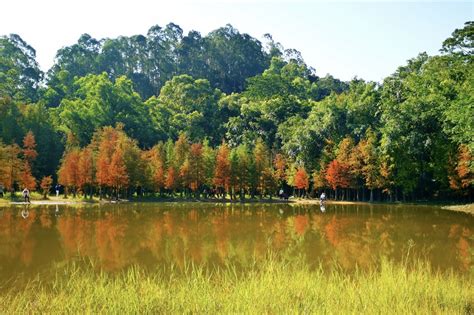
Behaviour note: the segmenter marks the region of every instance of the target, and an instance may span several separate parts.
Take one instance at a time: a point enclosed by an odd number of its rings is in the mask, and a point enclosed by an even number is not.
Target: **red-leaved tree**
[[[229,156],[230,150],[226,143],[222,143],[217,152],[215,171],[213,183],[214,182],[215,187],[221,190],[223,198],[225,198],[225,192],[227,192],[229,187],[230,177],[230,165]]]
[[[332,160],[329,164],[327,168],[325,177],[328,183],[335,192],[335,199],[337,199],[337,188],[346,188],[350,185],[350,181],[351,177],[350,170],[347,164],[341,163],[336,160]]]
[[[305,195],[306,191],[309,187],[309,180],[308,175],[304,167],[299,167],[296,172],[294,178],[294,187],[299,190],[300,194],[299,192],[300,197]]]

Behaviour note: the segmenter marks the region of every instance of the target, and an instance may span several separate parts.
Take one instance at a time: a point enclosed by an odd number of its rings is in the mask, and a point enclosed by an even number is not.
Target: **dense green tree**
[[[450,38],[446,39],[443,43],[441,51],[446,53],[457,54],[464,56],[466,56],[472,60],[472,58],[474,51],[474,21],[466,21],[463,29],[455,29]]]
[[[143,145],[151,145],[155,140],[147,108],[142,102],[139,96],[133,89],[131,81],[122,76],[113,83],[110,81],[105,73],[98,75],[91,75],[75,80],[75,92],[63,100],[58,108],[51,110],[56,127],[64,132],[72,132],[77,138],[82,146],[92,138],[92,134],[97,128],[108,125],[114,125],[121,122],[124,126],[124,130]]]
[[[333,93],[339,94],[349,89],[349,83],[345,82],[333,77],[333,76],[329,74],[321,78],[317,77],[313,80],[317,87],[317,88],[313,97],[318,101],[323,99]]]
[[[20,106],[23,118],[21,122],[22,130],[25,131],[30,130],[34,133],[37,145],[38,156],[32,165],[33,175],[37,178],[41,178],[50,174],[54,174],[58,167],[64,147],[61,136],[54,128],[51,122],[51,114],[43,104],[37,103],[38,104]]]
[[[0,96],[0,138],[5,144],[20,143],[20,142],[24,135],[24,133],[21,127],[23,117],[20,110],[19,106],[15,103],[11,97],[7,96]]]
[[[268,60],[266,55],[263,50],[261,42],[252,37],[247,34],[241,34],[231,24],[226,25],[226,26],[213,31],[206,37],[207,47],[207,54],[209,69],[211,74],[208,78],[212,85],[217,88],[226,93],[237,92],[244,90],[246,79],[262,72],[268,65]]]
[[[430,69],[430,59],[426,54],[422,54],[409,61],[407,66],[399,68],[395,74],[387,79],[383,87],[383,108],[381,120],[382,124],[382,145],[384,152],[393,157],[395,182],[399,185],[403,193],[413,193],[418,187],[418,194],[424,195],[427,189],[431,189],[433,179],[446,181],[447,174],[437,174],[439,170],[435,169],[435,160],[444,159],[440,155],[446,156],[450,149],[449,142],[445,134],[438,131],[442,129],[442,121],[445,97],[441,91],[436,91],[437,79]]]
[[[312,104],[311,99],[311,94],[315,86],[311,84],[308,78],[310,71],[305,65],[294,61],[286,62],[282,58],[274,57],[268,69],[264,71],[262,75],[258,75],[249,79],[247,87],[241,99],[241,115],[237,116],[231,117],[227,125],[227,137],[231,143],[246,143],[250,145],[254,143],[257,138],[262,138],[270,147],[275,143],[278,126],[292,117],[297,116],[305,117],[310,110]]]
[[[100,52],[102,44],[100,40],[95,39],[88,34],[82,34],[76,44],[59,49],[56,55],[55,63],[48,73],[49,82],[53,84],[56,77],[60,72],[65,70],[69,72],[72,78],[85,76],[89,74],[98,74],[97,58]]]
[[[0,36],[0,98],[8,97],[16,101],[33,102],[38,99],[38,89],[43,75],[36,60],[36,51],[22,39],[19,35],[12,34],[8,36]]]
[[[203,38],[199,32],[193,30],[183,37],[180,43],[176,48],[177,65],[179,74],[188,74],[196,78],[205,78],[209,79],[210,70],[207,54],[208,44],[205,38]]]
[[[201,79],[196,80],[187,75],[180,75],[167,82],[162,89],[158,98],[153,98],[147,101],[152,117],[154,126],[160,134],[164,134],[166,138],[177,139],[179,133],[183,132],[187,133],[191,141],[202,140],[207,137],[211,143],[216,144],[222,139],[222,135],[218,134],[219,128],[223,123],[219,114],[218,101],[221,95],[220,91],[212,88],[207,80]]]

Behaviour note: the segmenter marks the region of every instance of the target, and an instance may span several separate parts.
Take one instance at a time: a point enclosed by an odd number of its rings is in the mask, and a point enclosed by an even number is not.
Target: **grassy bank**
[[[81,268],[70,266],[58,271],[50,282],[31,281],[20,289],[11,289],[0,293],[0,309],[5,313],[87,313],[92,312],[121,313],[270,313],[282,314],[291,313],[388,313],[392,314],[423,313],[470,314],[474,311],[474,291],[472,277],[453,274],[441,274],[431,271],[428,265],[422,263],[410,268],[384,261],[378,270],[348,274],[337,269],[331,272],[321,270],[311,271],[306,266],[299,263],[290,264],[271,260],[239,276],[232,268],[210,272],[198,267],[189,267],[183,274],[157,271],[145,272],[137,268],[132,268],[117,275],[94,272],[92,268]]]

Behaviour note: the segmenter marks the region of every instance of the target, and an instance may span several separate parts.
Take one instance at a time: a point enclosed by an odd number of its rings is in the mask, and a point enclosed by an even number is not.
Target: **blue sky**
[[[52,65],[56,51],[63,46],[74,44],[82,33],[88,33],[95,38],[112,37],[123,35],[145,34],[150,26],[157,24],[164,27],[169,21],[180,25],[186,33],[192,28],[204,34],[228,23],[240,30],[262,40],[263,34],[269,33],[286,48],[293,48],[299,50],[308,64],[316,69],[318,75],[323,76],[328,73],[347,81],[356,76],[368,80],[379,81],[392,73],[409,59],[424,51],[430,54],[437,54],[443,40],[449,36],[455,28],[461,28],[464,22],[474,19],[474,1],[446,1],[442,2],[422,1],[312,1],[263,0],[259,1],[241,0],[215,0],[201,1],[181,0],[169,1],[135,0],[101,0],[64,1],[58,0],[18,0],[2,3],[2,18],[0,22],[0,34],[17,33],[36,49],[38,60],[44,71]]]

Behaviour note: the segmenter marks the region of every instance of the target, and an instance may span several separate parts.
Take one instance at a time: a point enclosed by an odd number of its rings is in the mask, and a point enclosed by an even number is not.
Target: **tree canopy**
[[[35,189],[41,179],[43,190],[51,186],[51,181],[63,183],[71,193],[109,193],[154,191],[161,194],[214,194],[236,198],[274,193],[279,189],[297,189],[299,196],[328,189],[341,198],[362,198],[370,190],[370,199],[473,197],[474,101],[473,22],[468,21],[441,44],[440,55],[430,56],[424,52],[409,60],[381,82],[369,82],[356,78],[346,83],[330,75],[319,77],[316,70],[307,65],[299,51],[285,48],[266,33],[264,43],[228,24],[204,36],[192,30],[186,35],[178,25],[152,26],[146,35],[98,39],[84,33],[76,43],[58,50],[54,65],[45,74],[39,69],[35,50],[16,34],[0,37],[0,183],[11,191],[23,185]]]

